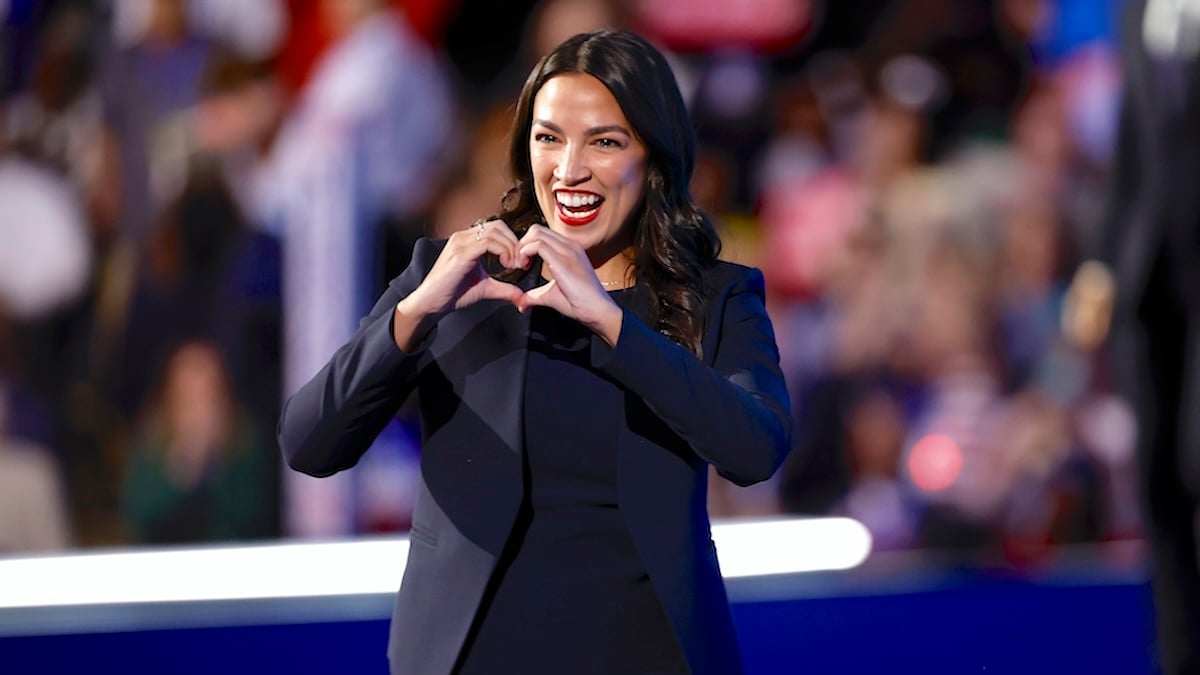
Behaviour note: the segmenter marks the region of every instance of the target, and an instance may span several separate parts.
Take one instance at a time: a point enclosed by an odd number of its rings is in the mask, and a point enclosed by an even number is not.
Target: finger
[[[534,240],[535,241],[523,242],[518,249],[518,255],[527,259],[531,259],[536,256],[541,257],[542,261],[544,267],[550,269],[552,273],[561,257],[557,252],[547,247],[542,241]]]
[[[465,252],[471,258],[478,264],[481,258],[488,254],[494,255],[504,267],[509,267],[512,259],[515,254],[506,243],[496,239],[482,238],[480,240],[471,242],[468,246]]]
[[[507,301],[521,308],[522,298],[525,294],[523,290],[514,284],[503,282],[490,277],[487,277],[479,283],[478,287],[481,299],[490,299]]]
[[[510,269],[523,267],[521,257],[518,252],[515,244],[496,234],[486,234],[476,244],[484,249],[479,255],[484,252],[494,254],[503,266]]]
[[[517,236],[503,220],[497,219],[486,221],[475,227],[480,231],[481,236],[486,237],[495,237],[508,242],[515,247],[519,242]]]
[[[526,256],[540,256],[546,263],[564,263],[570,255],[570,251],[564,249],[561,245],[547,239],[539,238],[528,240],[523,240],[518,249],[518,254]]]
[[[453,265],[459,270],[459,274],[465,274],[468,269],[474,269],[480,265],[480,259],[487,254],[495,255],[506,268],[516,255],[511,245],[499,238],[484,237],[477,227],[454,233],[450,236],[445,250],[439,258],[440,263],[444,258],[447,265]],[[475,235],[478,231],[480,236]]]
[[[504,267],[511,268],[517,267],[518,257],[515,243],[504,236],[501,230],[507,230],[506,226],[502,225],[487,227],[483,225],[472,227],[462,233],[460,240],[465,252],[475,261],[489,253],[496,256]]]
[[[538,241],[554,241],[561,236],[546,226],[538,224],[532,224],[519,241],[523,244]]]
[[[534,236],[522,239],[522,246],[520,250],[524,253],[524,245],[538,243],[540,254],[544,258],[557,254],[559,265],[571,264],[580,268],[591,268],[591,264],[582,245],[570,238],[542,226]]]
[[[492,219],[484,223],[484,227],[490,232],[494,232],[495,234],[504,238],[514,244],[518,243],[519,239],[506,222],[500,219]]]
[[[522,312],[533,306],[543,306],[552,308],[567,316],[569,306],[558,285],[556,280],[552,280],[547,283],[523,294],[517,306]]]
[[[544,268],[549,269],[549,275],[569,283],[569,288],[581,290],[580,282],[602,288],[594,270],[585,255],[546,239],[538,239],[522,246],[520,253],[531,256],[536,255],[542,259]]]
[[[469,256],[473,258],[483,254],[479,246],[483,240],[483,236],[484,232],[479,225],[471,227],[453,232],[448,238],[446,250]]]
[[[534,224],[521,239],[521,243],[536,241],[545,241],[556,246],[559,250],[584,252],[582,245],[570,238],[543,225]]]
[[[528,268],[529,260],[518,253],[519,240],[503,220],[494,219],[475,227],[477,242],[489,241],[498,242],[506,252],[506,254],[496,254],[502,265],[510,269],[519,268]],[[495,253],[494,249],[488,248],[489,252]]]

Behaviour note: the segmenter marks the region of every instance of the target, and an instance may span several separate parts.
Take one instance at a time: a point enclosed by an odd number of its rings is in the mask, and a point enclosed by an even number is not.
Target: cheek
[[[640,197],[640,192],[643,188],[645,183],[647,172],[647,163],[644,151],[638,153],[636,157],[631,159],[627,164],[625,168],[626,176],[626,183],[638,190]]]
[[[552,170],[545,157],[533,151],[530,156],[531,173],[536,193],[540,195],[547,189],[546,185],[548,176]]]
[[[606,167],[606,173],[609,178],[606,184],[611,188],[618,188],[624,193],[623,198],[635,198],[639,196],[644,184],[645,178],[644,164],[637,162],[629,162],[614,162]]]
[[[627,194],[628,201],[635,203],[640,200],[644,191],[646,176],[645,167],[641,163],[625,167],[622,185]]]
[[[545,157],[534,148],[530,149],[530,164],[533,177],[540,182],[546,171],[545,167],[547,163]]]

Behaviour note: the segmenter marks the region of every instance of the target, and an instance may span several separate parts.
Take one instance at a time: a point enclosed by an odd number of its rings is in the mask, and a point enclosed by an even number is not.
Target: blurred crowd
[[[1037,560],[1065,544],[1133,539],[1139,530],[1132,462],[1136,425],[1127,402],[1114,395],[1095,332],[1071,322],[1069,280],[1096,243],[1114,137],[1120,79],[1113,42],[1117,0],[521,0],[504,4],[476,0],[2,0],[0,65],[0,551],[405,530],[421,448],[412,410],[404,409],[355,471],[318,482],[282,471],[273,434],[281,399],[315,372],[351,333],[387,280],[404,268],[416,237],[444,235],[494,212],[507,185],[505,147],[513,101],[537,57],[571,34],[606,26],[636,29],[668,52],[695,121],[700,147],[692,194],[719,224],[728,259],[762,267],[799,431],[797,446],[775,480],[743,490],[713,477],[709,507],[714,517],[844,513],[867,524],[879,549],[950,548],[1012,561]]]

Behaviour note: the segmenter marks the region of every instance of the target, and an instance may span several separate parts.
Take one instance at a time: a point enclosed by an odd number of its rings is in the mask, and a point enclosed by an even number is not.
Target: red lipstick
[[[593,222],[598,216],[601,207],[603,203],[603,199],[593,193],[574,193],[564,192],[555,192],[556,208],[559,219],[565,224],[572,227],[581,227]],[[593,200],[589,203],[569,206],[563,204],[560,198],[564,198],[569,202],[574,195],[578,200],[578,195],[584,195]]]

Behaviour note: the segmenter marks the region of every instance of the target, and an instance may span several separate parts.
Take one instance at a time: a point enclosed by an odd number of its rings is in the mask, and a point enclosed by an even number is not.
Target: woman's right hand
[[[524,293],[518,286],[492,278],[481,265],[484,254],[494,254],[505,268],[524,269],[530,265],[530,257],[520,253],[518,238],[502,220],[490,220],[452,234],[426,277],[416,289],[397,304],[393,319],[393,334],[398,346],[406,351],[425,334],[440,317],[451,311],[463,308],[485,299],[504,300],[515,304]]]

